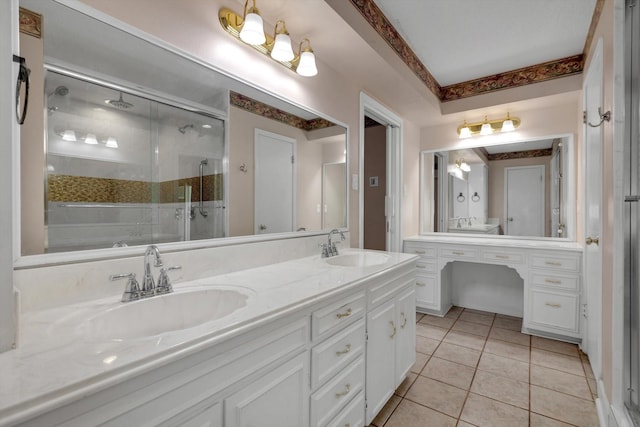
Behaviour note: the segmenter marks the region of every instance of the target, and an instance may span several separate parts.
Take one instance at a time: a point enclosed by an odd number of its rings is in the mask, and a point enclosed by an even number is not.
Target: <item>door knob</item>
[[[260,224],[259,226],[259,230],[263,231],[267,229],[267,226],[263,224]]]
[[[513,217],[509,217],[506,219],[510,222],[513,222],[514,218],[513,220]]]
[[[598,245],[599,243],[599,238],[597,235],[595,238],[589,237],[587,237],[585,241],[587,245],[589,245],[593,244]]]

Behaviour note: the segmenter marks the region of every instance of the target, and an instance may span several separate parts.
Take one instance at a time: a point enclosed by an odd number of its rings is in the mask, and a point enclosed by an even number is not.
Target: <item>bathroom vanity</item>
[[[119,295],[22,313],[20,348],[0,355],[0,425],[48,426],[61,424],[71,426],[103,425],[224,426],[367,426],[406,376],[415,359],[415,255],[345,249],[338,256],[323,258],[318,255],[173,284],[173,293],[122,304]],[[212,319],[193,320],[207,312],[214,313]]]
[[[417,263],[416,302],[418,311],[443,316],[453,304],[476,309],[523,317],[523,332],[576,342],[581,341],[582,297],[582,248],[574,242],[543,240],[504,238],[462,237],[440,233],[412,237],[404,240],[404,251],[420,257]]]

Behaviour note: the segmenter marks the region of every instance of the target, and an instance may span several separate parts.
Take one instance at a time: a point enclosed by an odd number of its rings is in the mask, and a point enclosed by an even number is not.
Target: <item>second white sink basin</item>
[[[90,339],[95,340],[133,339],[154,336],[159,334],[193,327],[206,322],[223,318],[246,306],[251,290],[242,288],[220,287],[199,287],[192,289],[182,289],[172,293],[120,304],[112,308],[99,312],[80,324],[81,333]]]
[[[326,262],[331,265],[350,267],[365,267],[379,265],[386,263],[390,257],[386,254],[374,252],[362,252],[360,253],[349,253],[328,258],[326,258]]]

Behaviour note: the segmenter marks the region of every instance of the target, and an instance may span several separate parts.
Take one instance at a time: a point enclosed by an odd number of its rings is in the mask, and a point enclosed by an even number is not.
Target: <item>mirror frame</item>
[[[350,193],[349,188],[349,142],[350,126],[343,122],[327,114],[283,97],[277,93],[234,75],[224,70],[135,27],[91,7],[77,0],[52,0],[57,3],[128,34],[165,50],[185,60],[199,65],[213,72],[218,73],[285,103],[304,110],[334,123],[345,129],[345,153],[346,178],[345,182],[346,198],[346,226],[340,231],[349,232]],[[33,255],[21,255],[21,182],[19,168],[14,168],[13,205],[13,212],[16,230],[13,234],[14,270],[56,265],[139,256],[147,245],[74,251],[70,252],[49,253]],[[328,230],[319,230],[218,238],[157,244],[162,251],[175,252],[235,245],[260,242],[326,235]],[[14,155],[13,162],[20,165],[20,136],[18,132],[14,137],[12,143]]]
[[[463,238],[514,239],[541,241],[568,242],[577,242],[577,237],[576,233],[578,220],[577,211],[576,186],[577,179],[575,137],[573,133],[567,133],[525,138],[511,140],[507,142],[502,141],[488,142],[483,139],[472,138],[464,140],[458,145],[436,149],[420,150],[420,183],[419,187],[420,195],[419,201],[420,205],[419,213],[420,217],[419,227],[421,235]],[[562,138],[567,140],[568,144],[566,158],[564,164],[564,174],[567,178],[567,191],[564,200],[567,206],[566,215],[568,219],[566,226],[566,237],[559,238],[555,237],[521,236],[454,233],[427,230],[427,216],[433,212],[428,207],[434,205],[432,188],[426,188],[427,172],[433,177],[433,165],[425,166],[425,154],[433,154],[439,152],[490,146],[505,145],[512,143],[520,143],[555,138]]]

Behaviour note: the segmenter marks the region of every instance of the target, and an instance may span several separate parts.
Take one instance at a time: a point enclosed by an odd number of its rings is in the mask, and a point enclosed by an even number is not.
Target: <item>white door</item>
[[[596,124],[600,123],[598,108],[602,109],[603,95],[603,79],[602,40],[599,40],[591,63],[586,76],[583,91],[584,95],[585,121],[584,129],[585,141],[585,181],[584,191],[585,233],[586,240],[584,256],[584,285],[587,308],[586,312],[583,350],[588,354],[593,369],[597,377],[600,372],[600,339],[601,329],[600,318],[602,290],[602,256],[599,242],[595,243],[594,239],[599,239],[602,222],[601,216],[602,210],[602,126],[593,127],[587,123]]]
[[[294,231],[295,184],[294,179],[294,154],[295,140],[287,137],[262,130],[256,129],[255,133],[254,154],[255,161],[254,214],[254,230],[256,234],[287,232]]]
[[[544,165],[535,166],[509,167],[505,168],[505,202],[504,233],[508,235],[523,236],[544,236],[545,211],[544,188]]]

